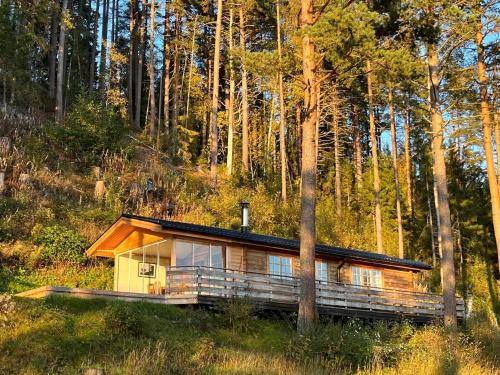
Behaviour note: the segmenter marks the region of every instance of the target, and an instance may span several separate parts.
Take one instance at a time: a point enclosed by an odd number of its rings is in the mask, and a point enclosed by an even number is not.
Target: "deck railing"
[[[296,305],[299,301],[300,279],[293,277],[278,278],[272,275],[206,267],[170,267],[166,273],[166,298],[174,300],[187,300],[200,297],[217,298],[232,298],[236,297],[247,298],[254,302],[278,305]],[[443,297],[436,294],[394,289],[361,287],[348,284],[333,282],[316,282],[316,295],[318,307],[326,309],[339,309],[364,311],[430,318],[438,318],[443,316]],[[464,315],[464,304],[462,299],[457,298],[457,314],[461,319]]]

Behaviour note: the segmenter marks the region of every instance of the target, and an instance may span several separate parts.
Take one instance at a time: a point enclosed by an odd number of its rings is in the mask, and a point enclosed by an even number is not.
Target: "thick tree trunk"
[[[53,100],[55,98],[56,86],[56,73],[57,53],[58,33],[59,17],[57,9],[54,9],[52,13],[51,26],[50,40],[49,59],[49,74],[48,81],[49,95],[49,99]]]
[[[100,1],[96,0],[96,10],[95,10],[92,40],[92,46],[90,63],[89,88],[90,92],[94,90],[95,81],[96,67],[97,44],[99,29],[99,19],[100,15],[99,11],[100,5]]]
[[[398,161],[398,157],[396,127],[395,115],[393,99],[393,91],[392,87],[389,87],[389,111],[391,135],[392,155],[392,164],[394,176],[394,180],[396,197],[396,209],[398,229],[398,250],[400,258],[404,258],[404,240],[403,235],[402,214],[401,207],[400,188],[399,184]]]
[[[239,10],[240,39],[240,48],[243,55],[241,65],[242,73],[241,71],[242,99],[241,119],[242,127],[242,164],[243,174],[247,174],[249,171],[249,134],[248,115],[249,117],[248,108],[248,90],[247,73],[245,61],[246,39],[245,24],[243,4],[241,4]]]
[[[176,136],[175,134],[171,134],[170,130],[170,71],[171,59],[170,30],[170,5],[169,0],[165,1],[164,37],[164,43],[163,82],[163,117],[165,136],[167,138]],[[171,139],[172,145],[170,146],[174,147],[175,142],[175,138]]]
[[[56,93],[56,105],[55,109],[56,121],[60,122],[63,118],[64,112],[64,104],[63,97],[65,65],[64,61],[65,53],[66,24],[64,20],[68,15],[68,0],[63,0],[62,4],[61,13],[60,31],[59,40],[59,44],[57,58],[57,70]]]
[[[173,87],[171,127],[174,133],[177,137],[178,131],[179,102],[179,81],[180,51],[180,41],[181,19],[181,14],[177,9],[175,12],[175,41],[174,50],[173,73]],[[177,152],[177,149],[174,147],[174,156]]]
[[[127,86],[128,94],[128,110],[129,126],[138,130],[135,126],[134,115],[134,79],[135,65],[137,61],[136,48],[137,39],[136,10],[136,0],[130,0],[130,6],[129,4],[130,12],[129,23],[130,41],[129,46],[128,69],[128,82]]]
[[[336,215],[339,218],[342,214],[342,202],[341,179],[341,166],[340,157],[341,159],[340,151],[339,126],[340,116],[339,112],[338,95],[336,84],[334,82],[332,90],[332,112],[333,118],[334,152],[335,176],[335,193]]]
[[[413,216],[413,194],[412,171],[411,153],[410,136],[410,112],[407,108],[406,113],[404,126],[405,138],[404,146],[405,150],[405,163],[407,190],[408,212],[411,219]]]
[[[354,157],[355,178],[356,190],[359,192],[362,186],[362,157],[361,138],[361,134],[359,126],[359,109],[356,103],[351,102],[351,117],[353,137]]]
[[[140,131],[141,127],[141,117],[142,95],[143,62],[143,53],[145,33],[145,18],[146,4],[145,0],[142,0],[142,9],[139,9],[139,0],[136,0],[136,4],[137,26],[139,32],[139,36],[138,40],[136,44],[137,63],[136,67],[135,94],[135,109],[134,128]]]
[[[217,125],[218,113],[220,66],[220,54],[221,42],[222,24],[223,4],[222,0],[218,0],[217,4],[217,16],[215,40],[214,55],[214,63],[212,103],[211,139],[210,148],[210,171],[212,182],[215,183],[217,178],[218,146],[218,129]]]
[[[109,0],[103,0],[103,7],[102,30],[100,58],[99,79],[99,89],[102,93],[106,88],[107,74],[107,60],[108,38],[108,32],[109,10]]]
[[[493,145],[493,138],[488,98],[488,82],[486,70],[486,66],[484,60],[484,55],[482,23],[479,21],[477,25],[476,38],[478,66],[478,75],[480,86],[480,99],[481,117],[483,128],[483,140],[485,155],[488,180],[492,210],[492,218],[496,243],[499,264],[498,265],[500,271],[500,197],[494,158]]]
[[[286,115],[284,93],[282,52],[281,29],[280,4],[281,0],[277,0],[276,4],[277,26],[277,38],[279,65],[279,72],[278,76],[279,84],[280,118],[280,125],[279,138],[280,150],[281,172],[281,196],[283,201],[287,202],[287,180],[286,182],[287,174],[286,147],[285,135],[286,129]]]
[[[374,107],[372,88],[372,72],[371,61],[367,59],[366,65],[368,90],[369,112],[370,134],[371,150],[373,167],[374,185],[374,195],[375,217],[376,243],[378,253],[384,253],[382,231],[382,219],[380,199],[380,181],[379,172],[378,149],[378,142],[375,122]]]
[[[302,159],[301,182],[301,210],[300,233],[300,285],[299,308],[297,328],[300,334],[305,334],[310,330],[316,318],[315,262],[316,225],[315,221],[316,199],[316,181],[315,132],[317,116],[317,92],[315,44],[308,32],[307,28],[313,24],[314,18],[313,0],[301,0],[301,26],[304,30],[302,41],[304,88],[304,98],[305,114],[302,125]]]
[[[435,176],[438,201],[438,213],[440,225],[440,232],[442,244],[442,256],[441,263],[443,279],[444,319],[445,326],[456,327],[457,323],[456,304],[456,300],[455,293],[456,289],[453,240],[447,183],[445,159],[445,155],[443,147],[443,120],[441,112],[439,87],[440,83],[438,55],[435,44],[428,44],[428,62],[430,82],[430,101],[432,132],[432,148],[434,176]]]
[[[157,132],[156,125],[156,105],[155,82],[155,60],[154,49],[155,27],[155,0],[151,0],[150,25],[150,29],[149,56],[149,63],[148,65],[149,71],[150,111],[150,128],[149,139],[150,141],[154,140]],[[157,148],[159,149],[159,144],[157,144]]]
[[[233,56],[234,50],[233,32],[234,14],[234,9],[231,5],[230,11],[229,30],[229,82],[229,91],[228,114],[228,135],[227,158],[227,174],[230,175],[232,174],[233,166],[233,157],[234,128],[234,107],[235,89],[234,66]]]

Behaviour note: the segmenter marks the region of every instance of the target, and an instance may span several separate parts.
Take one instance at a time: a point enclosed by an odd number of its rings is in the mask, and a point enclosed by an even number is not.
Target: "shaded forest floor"
[[[390,324],[380,322],[371,324],[355,320],[320,323],[310,338],[299,337],[295,332],[293,315],[271,317],[256,313],[244,302],[226,303],[213,310],[181,308],[143,303],[112,302],[104,300],[83,300],[61,297],[51,297],[46,300],[14,300],[14,310],[7,326],[0,330],[0,374],[75,374],[82,368],[102,368],[109,374],[259,374],[452,374],[482,375],[499,373],[500,359],[497,350],[500,344],[500,333],[480,324],[464,327],[458,333],[447,333],[437,326],[415,327],[406,322]]]

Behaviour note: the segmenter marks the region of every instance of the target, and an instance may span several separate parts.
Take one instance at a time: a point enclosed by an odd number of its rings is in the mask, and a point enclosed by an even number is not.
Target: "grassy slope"
[[[473,375],[478,374],[495,374],[495,346],[500,344],[498,333],[481,351],[471,335],[459,334],[449,336],[436,327],[416,328],[403,324],[391,327],[379,324],[374,327],[352,322],[343,325],[329,324],[320,326],[313,340],[296,337],[292,320],[256,318],[246,315],[243,306],[223,306],[222,312],[208,311],[140,303],[127,303],[53,297],[44,301],[16,300],[16,312],[12,314],[10,326],[0,330],[0,374],[48,374],[52,373],[73,374],[83,367],[99,367],[111,374],[195,374],[202,373],[225,374],[301,374],[344,373],[431,374],[452,373]],[[245,322],[242,326],[232,326],[229,319],[238,317]]]

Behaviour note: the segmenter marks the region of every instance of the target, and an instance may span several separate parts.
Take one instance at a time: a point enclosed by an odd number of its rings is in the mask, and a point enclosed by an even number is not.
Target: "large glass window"
[[[352,267],[352,283],[357,286],[371,287],[382,288],[382,272],[379,270],[357,267]]]
[[[324,282],[328,282],[328,266],[326,262],[319,261],[315,261],[315,276],[317,281]]]
[[[203,243],[196,243],[180,240],[176,240],[175,244],[176,266],[190,266],[205,267],[224,268],[224,255],[222,246]]]
[[[270,255],[268,259],[269,263],[269,272],[273,277],[280,278],[292,278],[292,261],[290,257],[282,256]]]

